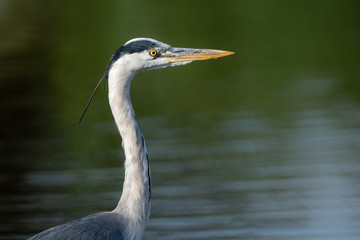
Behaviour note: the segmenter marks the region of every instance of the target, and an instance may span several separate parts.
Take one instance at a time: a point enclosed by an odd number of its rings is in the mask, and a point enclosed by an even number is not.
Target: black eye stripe
[[[147,40],[136,40],[138,41],[131,42],[120,47],[115,53],[112,57],[109,64],[109,69],[111,68],[112,64],[118,60],[118,59],[127,54],[139,53],[144,51],[148,51],[149,55],[151,50],[160,49],[163,47],[157,43]],[[152,57],[155,58],[160,57],[161,54],[158,50],[156,54]]]
[[[157,45],[157,44],[150,41],[144,40],[140,41],[138,41],[132,42],[124,46],[123,47],[123,52],[132,54],[130,53],[140,52],[147,49],[151,49],[156,47]]]

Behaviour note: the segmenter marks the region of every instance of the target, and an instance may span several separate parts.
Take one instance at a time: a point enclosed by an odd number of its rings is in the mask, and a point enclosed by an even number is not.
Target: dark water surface
[[[134,37],[147,36],[181,47],[214,48],[235,51],[235,55],[218,60],[195,63],[186,66],[142,73],[135,77],[132,87],[133,104],[146,139],[152,174],[152,214],[143,239],[346,239],[359,239],[360,229],[360,10],[358,1],[294,2],[280,1],[224,1],[220,4],[207,1],[188,1],[176,3],[161,1],[157,3],[108,1],[107,5],[91,0],[84,5],[73,1],[50,2],[17,0],[0,2],[0,13],[1,146],[0,175],[0,239],[24,239],[42,230],[95,212],[113,210],[120,196],[123,178],[123,155],[120,138],[112,120],[105,91],[99,90],[82,124],[77,123],[87,99],[105,67],[110,56],[122,43]]]

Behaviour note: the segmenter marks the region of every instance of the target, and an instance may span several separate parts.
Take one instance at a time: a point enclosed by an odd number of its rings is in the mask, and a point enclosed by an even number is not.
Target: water
[[[120,197],[123,178],[123,155],[120,138],[113,123],[106,97],[106,91],[98,91],[81,125],[76,124],[88,97],[105,67],[110,56],[119,45],[133,37],[150,36],[180,47],[218,48],[237,52],[233,56],[181,67],[143,73],[135,77],[132,88],[133,103],[147,143],[152,173],[152,214],[143,239],[358,239],[360,234],[360,167],[359,48],[358,2],[348,1],[328,1],[326,5],[315,3],[306,6],[296,3],[275,5],[265,2],[261,5],[252,1],[227,1],[220,6],[201,1],[184,3],[188,8],[186,20],[180,13],[184,6],[164,2],[155,9],[164,14],[152,14],[153,3],[120,4],[113,0],[106,5],[90,0],[86,6],[65,0],[59,5],[20,0],[1,2],[0,27],[2,34],[0,49],[1,112],[0,223],[0,239],[24,239],[49,227],[96,212],[112,210]],[[195,10],[203,6],[201,13]]]
[[[151,162],[153,189],[152,217],[143,239],[325,239],[357,239],[359,235],[360,204],[358,200],[360,192],[358,173],[360,169],[358,162],[359,148],[354,147],[360,144],[360,129],[343,127],[338,120],[355,110],[349,108],[341,115],[332,116],[322,109],[308,111],[296,112],[294,126],[283,128],[273,126],[275,119],[266,119],[255,113],[233,112],[226,113],[218,120],[212,121],[212,114],[194,114],[186,117],[200,124],[197,119],[208,119],[212,125],[211,129],[171,126],[172,117],[161,117],[141,119],[144,131],[148,136],[148,146]],[[33,214],[25,219],[16,216],[7,222],[6,228],[15,232],[20,221],[25,232],[37,231],[96,211],[111,210],[117,203],[123,178],[121,164],[122,157],[116,148],[109,148],[98,154],[110,158],[119,159],[118,166],[110,167],[105,163],[95,163],[101,166],[82,168],[80,163],[73,163],[69,159],[67,164],[75,166],[58,170],[44,168],[26,174],[23,180],[29,191],[23,194],[8,197],[7,201],[16,207],[17,211],[33,209]],[[104,122],[93,125],[94,133],[99,129],[113,129],[102,136],[104,138],[117,134],[111,122]],[[348,119],[347,125],[358,124]],[[10,239],[9,235],[2,239]]]
[[[359,189],[357,185],[359,168],[358,161],[359,151],[353,148],[352,144],[359,144],[359,129],[339,129],[337,121],[320,110],[314,110],[310,112],[296,112],[296,127],[289,127],[285,129],[270,127],[272,119],[259,118],[248,113],[227,113],[222,121],[216,122],[210,132],[212,137],[205,140],[199,147],[187,139],[166,147],[166,140],[158,147],[167,149],[165,156],[183,149],[189,149],[184,159],[172,160],[163,166],[153,164],[155,183],[157,173],[156,169],[163,169],[159,176],[169,172],[174,178],[162,186],[156,187],[153,193],[161,199],[154,199],[154,210],[161,209],[159,215],[154,216],[149,226],[147,236],[155,238],[161,232],[161,239],[303,239],[356,239],[359,235],[359,224],[356,220],[359,216]],[[188,176],[187,172],[194,172],[194,175]],[[251,136],[245,139],[240,136]],[[175,172],[172,169],[182,169]]]

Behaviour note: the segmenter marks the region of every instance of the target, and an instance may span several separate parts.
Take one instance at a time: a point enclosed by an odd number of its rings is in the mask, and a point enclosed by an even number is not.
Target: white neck
[[[150,178],[150,168],[144,139],[138,123],[131,103],[129,90],[131,81],[136,72],[127,71],[126,65],[119,61],[114,63],[109,73],[108,79],[109,85],[109,100],[112,112],[116,122],[119,131],[123,141],[122,143],[125,154],[125,175],[122,195],[118,204],[114,211],[122,215],[127,225],[128,232],[135,233],[135,236],[127,236],[131,239],[141,239],[143,233],[150,214],[150,197],[151,193]]]

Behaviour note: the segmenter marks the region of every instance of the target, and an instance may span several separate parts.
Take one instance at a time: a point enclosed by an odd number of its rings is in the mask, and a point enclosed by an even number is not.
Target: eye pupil
[[[157,52],[156,50],[151,50],[150,53],[151,56],[156,56]]]

